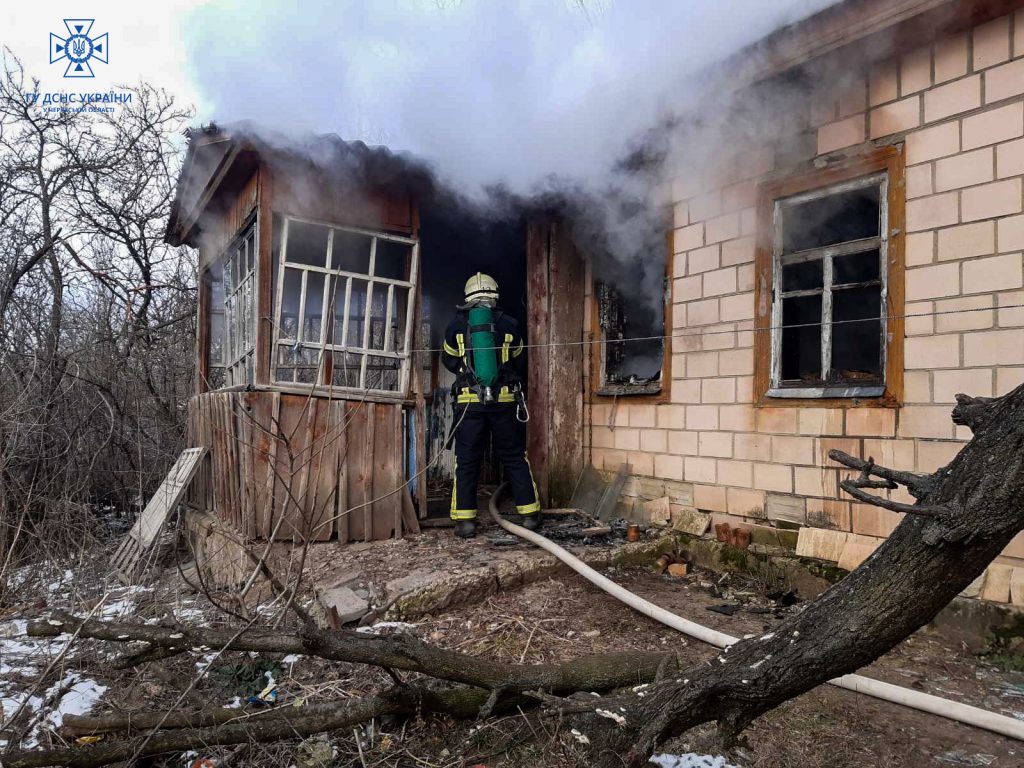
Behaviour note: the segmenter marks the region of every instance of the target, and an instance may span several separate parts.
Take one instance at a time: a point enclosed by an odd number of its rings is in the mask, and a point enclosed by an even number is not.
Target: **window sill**
[[[820,387],[809,387],[805,388],[774,388],[763,392],[754,403],[755,408],[825,408],[842,409],[865,408],[886,408],[893,409],[901,407],[899,399],[893,391],[882,387]],[[836,392],[850,393],[843,395],[832,394]],[[824,394],[814,394],[820,391]]]
[[[885,395],[885,386],[823,386],[815,387],[773,388],[764,393],[766,398],[794,399],[821,398],[877,398]]]
[[[657,395],[661,394],[662,388],[660,382],[645,384],[628,384],[614,385],[606,384],[597,389],[594,394],[598,396],[611,397],[650,395]]]

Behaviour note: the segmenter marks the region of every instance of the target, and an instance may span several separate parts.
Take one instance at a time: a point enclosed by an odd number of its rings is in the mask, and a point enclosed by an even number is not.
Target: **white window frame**
[[[408,391],[410,375],[410,353],[419,262],[419,241],[415,238],[286,215],[282,219],[282,232],[275,297],[274,316],[275,331],[271,369],[276,383],[313,388],[329,388],[332,392],[382,395],[392,397],[405,395]],[[361,344],[356,346],[328,342],[328,320],[333,313],[329,312],[331,290],[337,280],[345,280],[345,305],[340,339],[348,340],[349,305],[351,301],[353,280],[365,281],[367,285]],[[385,323],[383,349],[370,348],[371,315],[373,307],[373,292],[379,287],[387,292],[384,318],[390,318],[394,309],[396,288],[407,288],[407,305],[402,348],[393,350],[392,324]],[[287,261],[288,231],[292,222],[328,228],[327,250],[323,267]],[[336,230],[371,237],[368,274],[333,268],[333,243]],[[312,349],[320,353],[316,383],[297,382],[282,380],[277,377],[278,364],[278,351],[280,347]],[[381,240],[402,243],[411,247],[408,280],[375,276],[377,242]],[[360,355],[359,386],[353,387],[322,383],[325,354],[351,353]],[[304,319],[308,276],[311,272],[325,274],[319,341],[304,341]],[[295,337],[284,336],[281,320],[286,269],[301,272],[299,308]],[[367,367],[370,356],[397,359],[399,369],[398,388],[394,390],[367,386]]]
[[[879,397],[885,394],[888,349],[887,336],[889,218],[888,211],[888,171],[883,171],[775,200],[773,207],[772,274],[773,285],[770,386],[766,396],[776,398],[830,398]],[[878,249],[880,262],[880,385],[843,384],[807,387],[786,385],[781,378],[783,299],[821,293],[822,299],[821,352],[822,379],[827,382],[831,371],[832,335],[833,258]],[[785,210],[809,201],[873,186],[879,186],[879,236],[860,239],[783,254],[783,227]],[[782,291],[782,267],[791,264],[820,258],[823,266],[823,283],[820,289]]]
[[[255,351],[256,341],[255,278],[259,256],[259,228],[257,224],[257,217],[253,216],[212,264],[220,266],[220,278],[223,300],[220,306],[213,306],[212,290],[207,325],[212,335],[212,316],[219,313],[223,318],[220,360],[215,362],[210,355],[212,336],[208,339],[207,364],[209,369],[218,368],[224,370],[224,382],[218,389],[249,385],[254,384],[255,370]],[[245,273],[238,276],[237,281],[232,282],[229,278],[240,260],[245,261]],[[246,259],[247,253],[252,259]]]
[[[227,387],[254,383],[256,334],[255,289],[256,282],[255,278],[259,256],[258,229],[256,218],[252,219],[226,251],[223,260],[225,335],[225,366]],[[244,275],[240,274],[236,284],[230,284],[226,278],[239,260],[243,262],[246,270]]]

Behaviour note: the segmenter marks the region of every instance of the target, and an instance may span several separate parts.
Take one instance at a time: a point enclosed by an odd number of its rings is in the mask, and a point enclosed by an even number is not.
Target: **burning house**
[[[624,516],[641,516],[644,501],[667,497],[673,510],[694,509],[735,527],[772,528],[807,554],[855,566],[896,526],[902,514],[851,501],[838,487],[846,473],[827,457],[832,448],[922,473],[946,464],[968,437],[947,418],[957,392],[998,395],[1024,381],[1024,2],[991,0],[847,0],[774,34],[727,60],[711,76],[729,87],[719,114],[680,116],[656,159],[662,175],[646,202],[648,222],[667,220],[661,230],[645,228],[627,258],[607,258],[578,205],[509,204],[502,215],[484,214],[439,185],[426,167],[404,156],[324,137],[299,148],[239,127],[193,132],[167,240],[199,248],[201,276],[196,392],[189,409],[190,441],[210,448],[210,460],[193,487],[192,506],[252,537],[371,540],[415,531],[429,501],[428,480],[444,481],[447,379],[438,362],[439,336],[467,275],[481,269],[498,278],[506,308],[529,332],[530,456],[544,504],[567,505],[585,467],[629,474],[619,505]],[[979,586],[983,597],[1007,602],[1024,575],[1024,540],[1019,536]]]

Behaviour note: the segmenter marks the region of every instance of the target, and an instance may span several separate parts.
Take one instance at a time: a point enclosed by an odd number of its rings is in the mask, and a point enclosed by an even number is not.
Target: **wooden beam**
[[[584,349],[582,344],[584,327],[580,317],[580,308],[584,303],[584,264],[564,226],[553,224],[550,228],[548,274],[550,295],[558,300],[549,302],[548,341],[564,346],[552,346],[548,352],[548,398],[549,408],[547,420],[547,503],[552,506],[569,504],[583,463],[583,369]]]
[[[548,439],[550,404],[550,348],[545,346],[550,338],[550,309],[549,256],[552,224],[547,220],[528,222],[527,229],[527,314],[528,344],[533,345],[529,350],[528,375],[528,391],[531,415],[531,421],[528,428],[528,453],[535,481],[542,504],[546,504],[548,497]]]

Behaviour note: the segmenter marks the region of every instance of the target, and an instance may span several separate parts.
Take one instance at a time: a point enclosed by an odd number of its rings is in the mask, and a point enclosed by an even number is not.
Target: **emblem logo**
[[[65,38],[54,33],[50,33],[50,64],[66,59],[69,61],[64,74],[64,78],[91,78],[95,76],[89,60],[95,60],[108,64],[108,33],[92,37],[90,33],[95,19],[63,19],[64,23],[69,35]]]

